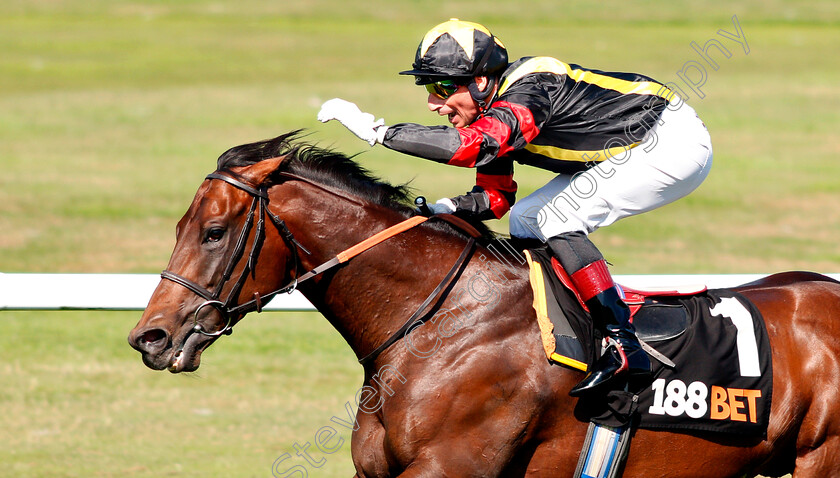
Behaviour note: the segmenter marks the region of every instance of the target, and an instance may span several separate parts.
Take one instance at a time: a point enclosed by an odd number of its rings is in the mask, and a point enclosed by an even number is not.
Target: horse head
[[[231,332],[233,327],[247,312],[258,309],[279,291],[280,281],[291,280],[297,261],[297,247],[285,223],[268,209],[268,190],[273,184],[270,177],[288,159],[287,155],[263,159],[247,165],[223,167],[208,176],[198,190],[188,210],[178,224],[176,230],[176,244],[169,263],[139,322],[129,335],[129,344],[141,353],[146,366],[157,370],[168,369],[172,372],[193,371],[199,367],[201,353],[220,336]]]
[[[322,275],[324,263],[344,266],[343,260],[335,261],[372,234],[405,221],[418,224],[426,218],[416,217],[406,188],[381,182],[347,156],[310,145],[292,143],[295,132],[266,141],[231,148],[219,158],[217,171],[208,175],[176,229],[177,241],[169,263],[139,323],[129,334],[130,345],[142,353],[146,366],[178,372],[198,369],[201,353],[220,336],[231,332],[233,327],[247,312],[258,310],[276,294],[301,286],[301,291],[331,322],[356,351],[371,347],[368,342],[387,338],[390,323],[381,317],[389,315],[393,285],[401,282],[413,286],[416,280],[434,280],[437,269],[417,270],[397,263],[392,259],[415,253],[414,264],[427,260],[420,247],[430,241],[461,241],[451,234],[406,233],[351,265]],[[366,271],[381,270],[389,283],[364,282],[369,291],[365,301],[338,298],[343,310],[331,311],[329,302],[342,292],[362,297],[355,264]],[[400,305],[394,315],[407,313]]]

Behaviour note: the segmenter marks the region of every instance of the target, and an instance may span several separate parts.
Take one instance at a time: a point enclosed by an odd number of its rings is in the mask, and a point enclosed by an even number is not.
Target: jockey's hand
[[[435,203],[428,206],[433,214],[451,214],[455,213],[456,209],[456,204],[452,199],[446,198],[442,198]]]
[[[337,120],[358,137],[373,146],[378,142],[382,143],[387,128],[384,124],[384,119],[381,118],[376,121],[372,114],[362,112],[354,103],[339,98],[335,98],[324,102],[317,116],[318,120],[325,123],[331,120]]]

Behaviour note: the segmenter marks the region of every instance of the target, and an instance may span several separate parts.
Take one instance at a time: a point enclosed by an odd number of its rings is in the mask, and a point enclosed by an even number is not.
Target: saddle
[[[709,290],[704,286],[642,290],[617,285],[629,309],[636,334],[648,354],[659,361],[652,363],[652,376],[643,382],[629,381],[624,389],[609,391],[602,396],[591,396],[577,403],[575,416],[587,417],[590,423],[575,474],[576,478],[613,478],[618,476],[628,453],[633,429],[638,428],[737,435],[758,439],[766,438],[772,395],[772,359],[765,324],[758,309],[741,294],[725,289]],[[597,357],[603,337],[592,327],[588,309],[566,272],[546,248],[524,250],[530,269],[530,279],[543,347],[549,361],[585,372]]]
[[[588,309],[567,273],[556,259],[544,249],[525,250],[531,273],[531,284],[535,294],[535,303],[545,351],[549,360],[584,371],[593,358],[592,354],[585,352],[602,337],[595,336],[589,337],[591,328],[578,311],[588,314]],[[687,309],[674,299],[689,297],[705,292],[707,288],[703,285],[641,290],[617,284],[631,313],[631,320],[636,330],[636,336],[647,343],[672,339],[685,333],[689,320]]]
[[[626,389],[607,392],[606,400],[616,399],[615,403],[600,403],[594,396],[581,403],[581,416],[589,416],[591,421],[612,426],[623,426],[634,420],[640,428],[729,433],[761,437],[766,435],[772,392],[772,357],[764,320],[755,305],[734,290],[722,289],[709,290],[704,286],[643,291],[621,286],[638,337],[649,345],[644,348],[656,360],[652,362],[652,376],[640,382],[630,381]],[[603,337],[593,327],[586,307],[562,267],[544,247],[525,251],[530,268],[531,282],[544,351],[550,362],[583,371],[598,358]]]

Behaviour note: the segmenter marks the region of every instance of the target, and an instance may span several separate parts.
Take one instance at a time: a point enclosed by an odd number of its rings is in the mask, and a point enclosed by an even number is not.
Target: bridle
[[[284,221],[267,209],[268,195],[266,186],[255,187],[231,175],[216,173],[210,173],[205,179],[209,180],[218,179],[250,194],[253,199],[243,228],[234,247],[234,251],[224,271],[222,278],[213,291],[206,288],[176,273],[166,270],[161,273],[161,277],[181,285],[206,300],[193,313],[193,331],[200,334],[214,337],[232,333],[233,318],[254,311],[261,311],[263,304],[269,301],[275,296],[282,293],[292,293],[301,281],[311,277],[298,277],[300,263],[298,249],[310,255],[310,252],[296,240]],[[274,291],[262,295],[256,292],[251,300],[239,305],[235,303],[248,276],[249,272],[253,273],[265,236],[265,217],[268,217],[292,252],[295,264],[293,278],[288,284]],[[215,307],[225,321],[225,326],[217,332],[206,332],[198,322],[198,313],[207,306]],[[255,226],[256,231],[249,256],[246,264],[224,301],[220,300],[223,289],[232,276],[235,268],[244,255],[248,237]]]
[[[245,223],[220,281],[212,291],[176,273],[166,270],[162,271],[161,278],[179,284],[205,300],[193,313],[193,325],[183,342],[193,333],[214,337],[231,334],[235,324],[232,320],[253,311],[261,312],[263,305],[279,294],[294,292],[300,284],[341,264],[387,239],[414,227],[431,218],[420,215],[412,217],[386,229],[343,251],[334,257],[300,276],[299,271],[300,264],[299,251],[312,254],[298,242],[283,220],[268,209],[269,198],[266,186],[254,186],[227,170],[225,174],[214,172],[206,176],[206,180],[220,180],[250,194],[252,200]],[[252,299],[241,304],[235,303],[250,273],[255,273],[256,262],[265,238],[265,220],[267,216],[291,251],[294,261],[294,273],[289,283],[280,288],[265,294],[255,292]],[[416,326],[428,319],[442,301],[442,297],[432,310],[421,316],[424,310],[443,292],[447,292],[453,281],[463,271],[475,245],[477,231],[463,220],[445,214],[431,217],[439,218],[451,223],[468,234],[470,238],[457,261],[438,285],[402,327],[391,335],[386,341],[359,361],[364,365],[371,361]],[[215,308],[225,321],[224,327],[216,332],[206,332],[198,321],[199,311],[208,306]],[[256,230],[246,264],[224,301],[220,300],[222,292],[244,254],[248,237],[255,226]],[[278,172],[280,176],[305,182],[331,194],[353,201],[357,201],[307,178],[286,172]]]

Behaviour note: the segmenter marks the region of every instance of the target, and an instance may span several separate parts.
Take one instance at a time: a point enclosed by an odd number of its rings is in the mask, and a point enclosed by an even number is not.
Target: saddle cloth
[[[590,399],[583,412],[593,417],[608,416],[600,422],[613,425],[626,423],[628,418],[611,416],[610,411],[637,412],[641,428],[709,431],[765,437],[772,396],[772,364],[770,347],[764,322],[758,309],[741,294],[725,289],[707,290],[702,287],[687,293],[676,291],[651,293],[625,288],[626,301],[631,309],[633,322],[639,337],[676,364],[672,369],[652,359],[653,373],[651,378],[641,383],[631,383],[629,393],[618,394],[625,403],[602,403]],[[526,250],[531,273],[531,285],[545,353],[550,361],[585,372],[600,353],[601,336],[592,326],[588,313],[559,265],[545,248]]]

